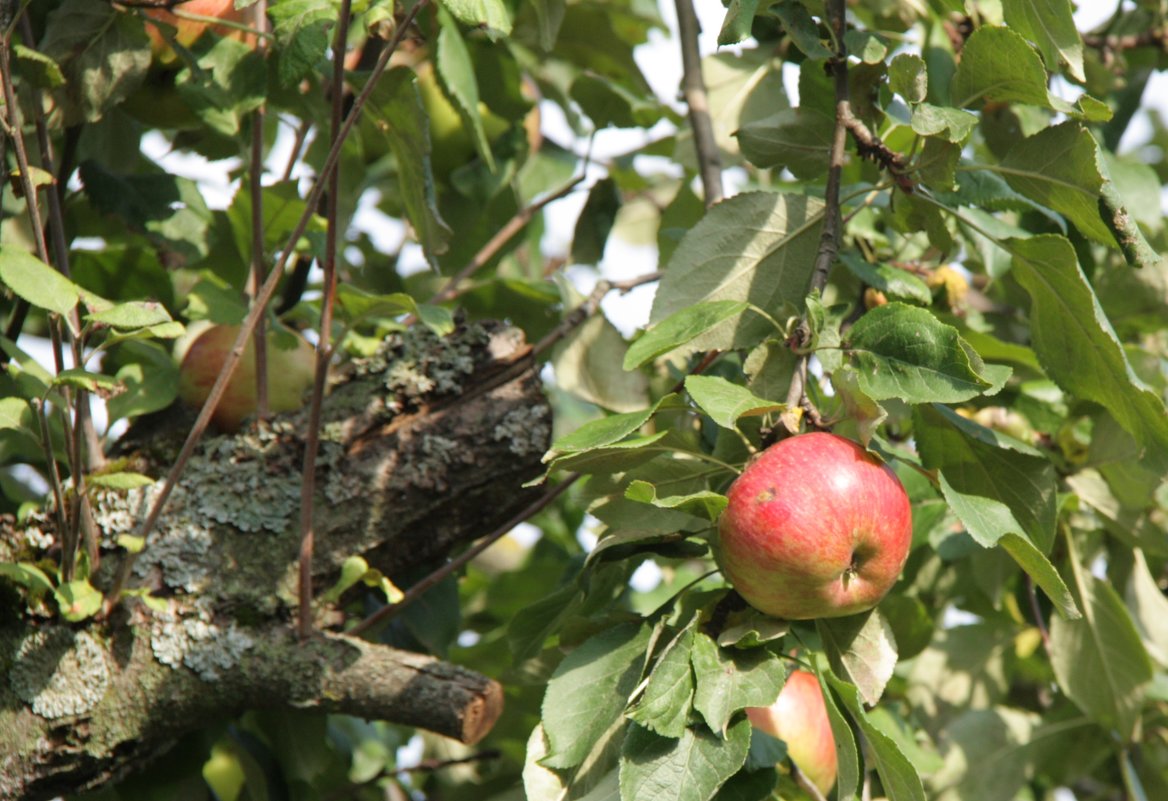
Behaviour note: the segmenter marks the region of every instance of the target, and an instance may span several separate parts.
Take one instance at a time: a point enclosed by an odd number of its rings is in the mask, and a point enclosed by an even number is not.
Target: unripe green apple
[[[304,393],[312,386],[315,363],[315,351],[312,345],[298,335],[268,331],[266,348],[269,410],[274,413],[293,411],[303,406]],[[200,332],[195,332],[181,359],[179,395],[183,401],[195,407],[202,407],[239,332],[239,326],[213,325]],[[213,422],[223,431],[233,432],[239,429],[243,420],[256,411],[256,378],[254,348],[250,337],[241,359],[212,418]]]
[[[749,720],[755,728],[782,740],[787,744],[788,755],[801,772],[826,796],[835,784],[837,772],[837,753],[821,689],[817,678],[809,672],[796,670],[789,675],[776,702],[769,707],[748,708],[746,712]]]
[[[737,477],[728,493],[728,504],[719,521],[719,561],[723,574],[746,601],[760,611],[783,619],[805,619],[851,615],[875,606],[896,581],[905,562],[912,539],[911,506],[905,490],[891,469],[856,443],[833,434],[818,432],[791,437],[768,448]]]

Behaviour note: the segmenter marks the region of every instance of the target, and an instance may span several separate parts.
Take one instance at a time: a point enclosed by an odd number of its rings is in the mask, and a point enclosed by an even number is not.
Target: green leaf
[[[397,187],[408,218],[431,264],[435,262],[437,256],[447,251],[452,232],[439,213],[431,161],[431,145],[425,110],[414,71],[405,67],[388,70],[378,82],[372,94],[367,113],[378,122],[378,127],[387,137],[398,171]]]
[[[716,492],[702,491],[685,495],[657,497],[655,485],[639,479],[630,483],[624,496],[628,499],[666,509],[674,509],[715,522],[727,504],[726,497]]]
[[[157,302],[145,300],[132,300],[92,314],[86,314],[84,319],[100,325],[126,329],[145,328],[162,325],[173,320],[166,308]]]
[[[606,178],[595,183],[589,191],[587,198],[575,225],[569,261],[578,264],[596,264],[603,258],[605,246],[622,203],[621,193],[614,179]]]
[[[612,415],[585,423],[577,429],[555,441],[548,453],[544,457],[545,463],[566,454],[578,453],[611,445],[618,442],[639,429],[662,407],[668,408],[676,404],[677,395],[667,395],[648,408],[637,411]]]
[[[951,143],[959,144],[964,142],[977,124],[978,116],[960,109],[936,106],[926,103],[922,103],[913,109],[911,120],[912,131],[922,136],[939,136]]]
[[[592,121],[595,128],[600,129],[608,127],[625,128],[649,128],[662,117],[661,108],[653,99],[649,99],[615,82],[593,73],[585,73],[576,78],[570,89],[570,97],[579,104],[580,108]]]
[[[1032,303],[1030,322],[1032,345],[1049,376],[1066,392],[1106,407],[1125,430],[1132,434],[1141,445],[1168,448],[1168,412],[1163,401],[1135,373],[1090,284],[1080,268],[1072,245],[1065,238],[1054,235],[1038,235],[1025,239],[1008,239],[1003,244],[1014,257],[1013,266],[1015,277],[1030,295]]]
[[[554,768],[569,768],[580,764],[600,737],[623,712],[633,690],[640,680],[650,633],[650,627],[629,623],[601,632],[577,647],[559,665],[548,683],[542,706],[542,718],[549,745],[549,755],[543,761],[544,765]]]
[[[837,758],[837,770],[836,797],[842,801],[853,801],[860,787],[860,755],[852,728],[839,710],[833,694],[826,684],[824,676],[820,674],[819,678],[828,718],[834,740]]]
[[[1153,678],[1154,668],[1130,615],[1115,590],[1083,569],[1072,546],[1070,558],[1074,586],[1083,610],[1083,619],[1072,621],[1054,618],[1050,627],[1052,663],[1056,679],[1066,695],[1094,721],[1115,731],[1125,741],[1130,740],[1136,729],[1147,685]]]
[[[87,371],[82,368],[71,368],[62,371],[53,378],[51,385],[55,387],[68,386],[96,393],[108,393],[116,391],[120,386],[116,378]]]
[[[91,485],[116,490],[128,490],[148,486],[155,483],[154,479],[146,475],[134,472],[125,471],[123,472],[101,473],[88,476],[85,481]]]
[[[747,301],[771,314],[778,314],[785,306],[797,312],[803,306],[818,245],[823,209],[822,201],[812,198],[778,193],[753,192],[736,195],[712,207],[684,237],[669,262],[655,298],[651,316],[653,322],[662,321],[678,311],[706,301],[723,300]],[[749,347],[762,340],[771,330],[768,321],[741,317],[724,322],[688,343],[687,351]]]
[[[992,547],[1003,534],[1012,532],[1024,535],[1043,551],[1048,553],[1054,540],[1056,516],[1056,474],[1053,465],[1032,448],[1012,438],[969,420],[942,406],[929,405],[916,408],[918,425],[913,426],[923,464],[930,469],[939,470],[952,491],[965,495],[981,496],[996,501],[1013,522],[1003,529],[976,524],[969,532],[983,547]]]
[[[829,674],[828,683],[842,701],[865,738],[886,796],[891,801],[927,801],[918,772],[892,738],[870,720],[865,710],[857,688]]]
[[[79,622],[92,616],[100,610],[104,597],[101,592],[96,589],[86,580],[82,579],[64,583],[53,592],[62,617],[69,622]]]
[[[866,284],[884,293],[890,300],[901,301],[927,306],[932,304],[932,293],[925,281],[909,272],[888,264],[873,264],[864,260],[854,253],[843,253],[839,258],[851,273]]]
[[[440,5],[461,22],[475,28],[484,28],[493,38],[511,33],[512,21],[506,4],[500,0],[444,0]]]
[[[950,85],[951,102],[957,107],[968,107],[982,102],[1017,103],[1048,107],[1047,75],[1039,55],[1020,34],[1004,27],[984,26],[979,28],[966,40],[957,69]]]
[[[125,534],[121,534],[116,538],[117,545],[132,554],[137,554],[142,552],[146,546],[146,542],[145,538],[137,535]]]
[[[901,53],[894,57],[889,65],[889,86],[893,92],[897,93],[907,102],[911,104],[918,104],[924,101],[927,95],[928,84],[927,67],[925,62],[920,56],[910,53]]]
[[[1029,447],[1005,435],[980,426],[941,406],[919,406],[915,411],[914,431],[924,466],[940,471],[939,480],[943,496],[973,539],[985,549],[1000,544],[1047,594],[1065,617],[1076,618],[1079,613],[1064,583],[1044,555],[1053,542],[1056,513],[1056,478],[1053,466]]]
[[[810,15],[806,7],[795,0],[784,0],[770,7],[769,11],[779,18],[785,31],[797,48],[813,61],[823,61],[833,57],[833,53],[823,44],[818,25]]]
[[[1142,640],[1150,656],[1163,668],[1168,668],[1168,599],[1158,585],[1150,570],[1142,550],[1135,548],[1133,568],[1127,584],[1125,595],[1134,622],[1141,635]]]
[[[552,361],[555,371],[557,387],[582,399],[607,409],[623,413],[642,409],[649,403],[648,380],[643,373],[624,370],[619,357],[626,351],[627,344],[620,333],[604,314],[599,313],[592,316],[574,330],[554,351]]]
[[[927,310],[895,302],[874,308],[862,316],[846,335],[844,346],[858,367],[860,388],[875,401],[898,398],[910,403],[939,402],[960,402],[987,392],[997,383],[997,378],[953,327],[943,324]]]
[[[891,678],[898,659],[897,645],[891,627],[878,610],[873,609],[864,613],[841,618],[818,619],[816,625],[833,671],[856,686],[866,704],[872,705],[878,702]]]
[[[457,111],[465,129],[469,131],[476,150],[492,173],[496,168],[491,146],[486,133],[480,107],[480,99],[475,67],[466,44],[453,18],[440,10],[438,16],[440,27],[434,59],[435,73],[445,96]],[[447,8],[445,3],[440,8]]]
[[[860,387],[860,373],[846,364],[833,370],[830,377],[832,386],[843,407],[846,417],[835,430],[845,436],[849,436],[854,428],[854,435],[866,448],[879,427],[889,415],[885,408],[868,396]]]
[[[49,14],[38,50],[58,64],[65,81],[59,92],[63,123],[70,126],[99,120],[108,109],[127,97],[141,83],[152,61],[150,42],[140,21],[131,14],[106,3],[93,3],[88,0],[65,0]]]
[[[694,638],[695,628],[692,624],[675,637],[658,659],[649,675],[648,682],[642,695],[628,715],[632,720],[664,737],[679,738],[684,735],[694,695],[694,682],[691,665],[691,654]]]
[[[159,172],[139,174],[123,174],[110,171],[96,161],[88,160],[80,164],[80,174],[86,196],[99,213],[118,217],[133,230],[143,232],[152,243],[173,252],[193,263],[210,254],[213,216],[194,180]]]
[[[12,246],[0,246],[0,280],[18,296],[34,306],[61,315],[65,315],[77,306],[81,291],[73,282],[29,252]]]
[[[744,387],[717,376],[690,375],[685,380],[685,389],[701,409],[716,423],[724,428],[735,429],[738,420],[744,416],[757,416],[773,412],[783,412],[786,408],[786,404],[773,401],[758,397]]]
[[[1006,24],[1036,45],[1043,57],[1049,70],[1053,72],[1058,70],[1060,60],[1066,64],[1071,75],[1079,82],[1085,82],[1083,51],[1083,43],[1074,20],[1071,0],[1003,0],[1002,6]]]
[[[0,430],[7,429],[33,431],[32,423],[31,410],[27,402],[23,399],[16,397],[0,398]]]
[[[750,305],[744,301],[725,300],[701,302],[678,311],[649,328],[643,335],[630,345],[623,361],[624,370],[632,370],[689,342],[722,322],[745,312]]]
[[[717,40],[719,46],[737,44],[752,35],[752,27],[760,0],[730,0]]]
[[[46,574],[38,567],[31,563],[14,563],[0,562],[0,577],[6,578],[27,589],[35,597],[39,597],[53,590],[52,583]]]
[[[622,752],[620,772],[620,797],[622,801],[708,801],[723,784],[740,769],[745,762],[751,740],[751,725],[745,717],[741,717],[728,729],[724,738],[720,738],[703,729],[686,728],[679,739],[663,737],[636,725],[630,727]]]
[[[1066,216],[1082,233],[1103,244],[1114,245],[1115,240],[1099,214],[1099,200],[1104,180],[1100,171],[1098,146],[1092,135],[1078,122],[1065,122],[1020,140],[1011,148],[998,169],[1012,188],[1025,196]]]
[[[291,87],[308,75],[325,56],[329,43],[328,30],[336,19],[336,9],[329,0],[286,0],[271,5],[269,12],[273,22],[273,32],[276,37],[276,73],[281,86]]]
[[[168,352],[155,343],[135,343],[123,344],[123,352],[132,353],[136,360],[121,367],[116,374],[117,381],[125,390],[106,400],[108,414],[111,421],[148,414],[168,407],[177,398],[179,379],[178,366]]]
[[[783,110],[765,118],[745,123],[735,133],[743,156],[756,167],[777,169],[788,168],[798,179],[809,180],[825,174],[829,165],[829,153],[834,132],[835,120],[813,109],[792,108]]]
[[[695,638],[692,653],[692,661],[696,685],[694,705],[712,731],[724,736],[735,713],[748,707],[765,707],[775,703],[785,679],[786,671],[779,657],[764,648],[756,648],[743,651],[721,648],[707,635],[699,632]]]

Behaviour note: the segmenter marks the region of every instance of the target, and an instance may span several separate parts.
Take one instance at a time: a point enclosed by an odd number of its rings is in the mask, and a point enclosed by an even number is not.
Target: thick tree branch
[[[252,707],[292,705],[416,725],[471,743],[486,734],[501,710],[501,688],[486,677],[432,659],[333,632],[298,641],[291,625],[297,603],[298,514],[307,410],[230,436],[209,438],[200,445],[133,568],[133,583],[154,602],[125,604],[109,619],[66,626],[48,599],[30,600],[22,617],[0,627],[0,659],[10,679],[0,683],[0,797],[37,799],[99,786],[164,751],[186,731]],[[319,599],[334,584],[343,562],[357,555],[398,583],[444,562],[450,553],[504,523],[539,495],[515,489],[537,473],[550,436],[550,414],[529,349],[516,329],[475,323],[441,339],[418,327],[387,341],[376,355],[347,366],[324,403],[314,509],[318,539],[311,577]],[[123,552],[117,538],[137,530],[158,489],[156,485],[126,492],[97,491],[93,510],[105,558],[93,584],[108,590]],[[17,525],[0,520],[0,562],[36,562],[55,527],[51,514]],[[159,475],[172,458],[184,432],[144,429],[130,433],[124,463],[132,469]],[[343,620],[334,605],[320,600],[312,608],[319,629]]]

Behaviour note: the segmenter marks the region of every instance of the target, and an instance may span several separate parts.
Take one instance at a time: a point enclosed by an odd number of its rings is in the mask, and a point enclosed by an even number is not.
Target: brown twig
[[[624,281],[612,282],[605,280],[599,281],[587,298],[578,306],[566,315],[560,323],[532,347],[533,356],[537,356],[545,352],[597,312],[604,297],[611,291],[626,293],[639,286],[659,280],[661,275],[658,271]]]
[[[531,504],[483,538],[473,546],[411,586],[397,603],[386,606],[370,615],[346,632],[352,636],[359,636],[389,621],[428,590],[465,565],[513,529],[547,507],[582,476],[578,473],[571,473],[561,483],[549,489]]]
[[[723,198],[723,190],[720,158],[709,109],[708,97],[701,69],[701,60],[698,42],[700,28],[691,0],[675,0],[683,69],[682,87],[688,110],[703,189],[705,205],[709,207]]]
[[[459,285],[469,278],[493,258],[511,238],[520,232],[538,212],[551,203],[568,195],[583,181],[585,176],[581,174],[559,189],[537,200],[520,210],[490,238],[474,256],[469,263],[447,281],[442,288],[429,299],[428,303],[434,304],[449,300],[459,295]]]
[[[266,279],[266,269],[264,245],[264,211],[262,179],[264,171],[264,124],[266,113],[265,103],[261,103],[253,112],[251,118],[252,127],[250,141],[248,172],[251,207],[251,269],[249,295],[253,296]],[[256,398],[256,416],[265,420],[269,413],[268,361],[267,353],[266,316],[262,312],[256,322],[253,338]],[[266,10],[267,0],[260,0],[251,10],[257,27],[262,31],[266,26]],[[256,41],[256,51],[263,57],[267,43],[261,38]]]
[[[338,167],[334,166],[327,176],[326,213],[327,225],[319,337],[306,437],[301,489],[300,519],[301,537],[298,565],[298,634],[303,641],[312,634],[312,568],[315,534],[313,523],[316,460],[319,448],[319,433],[326,380],[332,354],[331,331],[336,282],[340,176]],[[333,70],[330,145],[337,146],[343,122],[344,84],[344,63],[352,0],[342,0],[333,46]]]
[[[828,66],[834,79],[836,118],[829,155],[829,161],[825,193],[824,222],[814,263],[810,291],[821,293],[827,284],[830,269],[838,254],[841,238],[840,188],[848,130],[847,118],[851,117],[847,70],[847,51],[844,39],[846,24],[846,0],[827,0],[826,11],[835,46],[835,54]],[[799,356],[799,364],[794,372],[786,400],[789,408],[806,408],[808,404],[806,389],[806,369],[809,354]],[[793,344],[797,349],[805,346],[810,338],[810,329],[805,314],[796,329]],[[789,422],[788,427],[792,434],[797,433],[791,426]]]
[[[791,773],[794,780],[808,797],[814,801],[826,801],[825,797],[819,789],[799,768],[792,759],[791,764]]]
[[[248,339],[253,333],[260,312],[271,300],[295,247],[307,228],[325,191],[326,180],[316,181],[305,199],[305,209],[288,238],[288,243],[257,293],[253,307],[241,325],[236,339],[173,465],[138,531],[138,536],[145,538],[154,528],[168,499],[207,427],[237,367]],[[419,0],[406,14],[393,39],[379,57],[365,85],[355,99],[341,126],[339,137],[333,142],[322,166],[321,175],[326,176],[337,166],[342,144],[356,123],[378,80],[388,67],[390,58],[418,13],[429,4],[429,0]],[[134,554],[126,554],[107,599],[104,615],[108,615],[129,578],[135,558]]]

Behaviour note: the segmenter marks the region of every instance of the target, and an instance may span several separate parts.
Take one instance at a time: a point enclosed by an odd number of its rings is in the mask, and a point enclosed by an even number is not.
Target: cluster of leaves
[[[351,797],[377,797],[399,783],[449,799],[797,799],[781,743],[751,730],[742,710],[771,703],[796,661],[819,673],[840,760],[835,798],[1039,799],[1066,785],[1083,797],[1168,798],[1167,411],[1168,232],[1158,209],[1168,162],[1116,152],[1163,57],[1152,39],[1116,50],[1126,37],[1168,24],[1154,2],[1120,12],[1085,45],[1066,1],[855,3],[839,43],[821,2],[730,3],[719,42],[741,45],[703,60],[715,142],[696,141],[675,109],[655,97],[632,52],[663,26],[656,6],[634,0],[353,3],[345,88],[332,86],[328,44],[341,4],[332,0],[268,0],[265,47],[229,28],[182,45],[172,29],[133,5],[52,0],[24,5],[31,35],[7,33],[17,108],[5,106],[8,128],[52,143],[25,172],[6,147],[15,193],[5,193],[0,266],[7,339],[0,418],[0,483],[6,510],[30,509],[29,469],[56,490],[65,559],[8,552],[0,573],[75,621],[97,610],[84,551],[73,573],[82,486],[129,485],[131,473],[87,474],[76,443],[87,394],[106,394],[110,419],[136,418],[171,404],[178,380],[168,343],[186,320],[238,323],[246,312],[250,264],[294,256],[273,314],[298,327],[319,327],[322,313],[309,264],[326,256],[329,226],[345,238],[333,336],[349,353],[367,352],[410,314],[443,331],[451,319],[432,297],[473,317],[509,318],[535,341],[549,335],[558,440],[547,456],[548,481],[585,479],[533,522],[542,534],[533,547],[508,539],[396,618],[383,640],[442,655],[505,681],[509,708],[486,744],[495,756],[406,781],[394,768],[409,730],[336,718],[254,716],[200,735],[152,774],[105,797],[201,797],[314,797],[347,782]],[[743,464],[782,429],[815,423],[860,440],[894,464],[914,503],[914,546],[902,580],[876,610],[854,618],[788,625],[734,605],[710,555],[726,488]],[[565,328],[580,300],[560,267],[595,268],[616,237],[657,246],[662,272],[648,328],[629,342],[602,313]],[[840,46],[852,54],[846,72],[852,114],[899,160],[845,159],[839,210],[824,196],[838,114],[835,81]],[[318,210],[295,175],[324,168],[334,92],[366,105],[338,152],[339,194]],[[550,248],[540,203],[596,172],[565,255]],[[226,161],[235,188],[224,200],[158,164],[164,151]],[[744,190],[706,210],[695,188],[695,147],[716,149]],[[584,137],[607,128],[654,129],[635,149],[597,165],[576,151]],[[15,345],[17,332],[75,344],[78,368],[46,371]],[[809,293],[825,221],[843,211],[842,243],[826,284]],[[292,146],[256,186],[255,144]],[[371,67],[409,11],[409,31],[377,82]],[[401,237],[374,236],[353,224],[359,212],[388,216]],[[540,116],[562,113],[574,142],[544,136]],[[36,190],[62,199],[46,221],[26,211]],[[440,762],[474,755],[431,737],[425,753]],[[38,248],[38,225],[58,234],[65,251]],[[791,379],[811,367],[804,392],[790,398]],[[1168,142],[1155,119],[1151,150]],[[797,78],[798,101],[788,96],[783,77]]]

